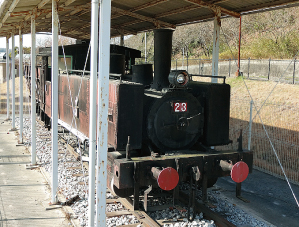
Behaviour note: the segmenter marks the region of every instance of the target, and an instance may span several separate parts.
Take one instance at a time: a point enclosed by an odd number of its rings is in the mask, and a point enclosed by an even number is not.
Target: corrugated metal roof
[[[290,0],[207,0],[203,1],[199,0],[112,0],[111,36],[126,35],[162,27],[169,27],[174,28],[182,24],[211,19],[215,16],[215,11],[221,10],[221,16],[233,16],[237,17],[241,14],[262,10],[271,7],[282,7],[299,6],[298,1]],[[31,15],[36,15],[36,32],[51,32],[51,14],[52,0],[5,0],[0,7],[0,37],[10,36],[11,32],[17,33],[21,25],[23,33],[30,33],[30,29]],[[90,35],[91,0],[60,0],[58,3],[61,34],[69,37],[81,39],[88,39]]]

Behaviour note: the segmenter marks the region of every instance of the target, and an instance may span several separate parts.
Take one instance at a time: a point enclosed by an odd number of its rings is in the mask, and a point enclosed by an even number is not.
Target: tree
[[[51,36],[47,36],[44,38],[38,38],[37,41],[37,47],[51,47],[52,45],[52,38]],[[75,43],[75,39],[63,36],[59,36],[58,39],[58,44],[59,46],[66,45],[70,45]]]
[[[19,47],[15,46],[14,49],[14,56],[16,56],[19,52]],[[11,53],[9,53],[9,57],[11,60]]]
[[[245,32],[252,32],[259,33],[259,35],[267,35],[267,37],[272,39],[276,44],[280,38],[285,38],[288,34],[296,29],[295,18],[297,12],[290,9],[281,9],[279,10],[271,11],[257,14],[249,15],[244,17],[243,24],[244,29],[245,27]]]
[[[199,55],[204,55],[208,57],[210,57],[213,38],[213,30],[212,23],[210,22],[204,22],[206,23],[201,23],[182,26],[178,27],[175,31],[173,35],[173,52],[176,54],[183,52],[183,48],[184,49],[184,53]],[[201,53],[193,53],[193,50],[197,48],[199,48],[200,52]]]
[[[24,47],[23,49],[23,53],[26,54],[31,54],[31,47]]]

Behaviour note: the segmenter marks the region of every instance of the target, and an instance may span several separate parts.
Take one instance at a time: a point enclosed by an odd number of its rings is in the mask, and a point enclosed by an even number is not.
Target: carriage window
[[[61,71],[65,71],[66,69],[66,65],[67,67],[67,69],[70,70],[72,69],[72,56],[68,55],[66,55],[65,60],[63,55],[59,55],[59,59],[58,62],[59,70]]]

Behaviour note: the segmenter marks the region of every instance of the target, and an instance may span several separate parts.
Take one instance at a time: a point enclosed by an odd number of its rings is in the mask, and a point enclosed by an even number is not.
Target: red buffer
[[[232,180],[236,182],[236,183],[240,183],[244,181],[247,177],[249,173],[249,169],[248,165],[244,162],[243,161],[239,161],[234,165],[233,166],[231,170],[231,176]]]
[[[177,171],[174,168],[170,167],[165,168],[162,170],[155,167],[152,167],[151,171],[152,171],[154,178],[157,179],[157,182],[160,188],[167,191],[174,189],[177,185],[179,181],[179,175]]]

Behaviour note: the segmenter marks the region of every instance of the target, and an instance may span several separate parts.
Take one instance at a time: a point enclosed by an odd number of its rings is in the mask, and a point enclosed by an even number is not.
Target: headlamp
[[[174,70],[172,71],[171,71],[168,77],[170,84],[174,85],[176,87],[184,87],[188,84],[189,80],[189,76],[187,72],[188,71],[182,70]]]
[[[179,74],[177,77],[177,82],[180,84],[184,84],[184,83],[186,79],[184,75],[185,74]]]

